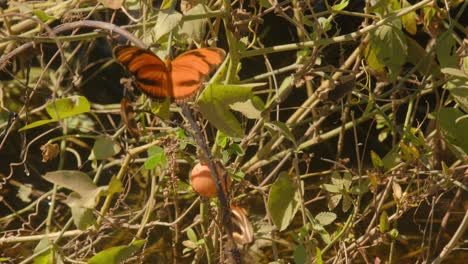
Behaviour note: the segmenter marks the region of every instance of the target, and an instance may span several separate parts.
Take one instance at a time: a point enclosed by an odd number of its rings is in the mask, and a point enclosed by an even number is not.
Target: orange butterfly
[[[114,49],[114,53],[117,60],[129,70],[135,77],[136,82],[141,90],[150,97],[158,99],[162,99],[168,97],[178,102],[182,102],[192,97],[201,88],[205,78],[218,66],[223,62],[225,55],[225,51],[218,48],[202,48],[188,51],[180,55],[173,60],[166,60],[165,62],[153,53],[148,50],[133,46],[119,46]]]

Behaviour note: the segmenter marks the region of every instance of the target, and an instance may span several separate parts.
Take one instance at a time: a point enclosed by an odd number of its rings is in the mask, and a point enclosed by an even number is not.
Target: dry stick
[[[230,210],[228,198],[224,192],[221,186],[221,180],[220,176],[212,159],[211,153],[201,133],[200,129],[196,123],[187,104],[183,103],[180,105],[184,116],[188,121],[193,131],[195,139],[198,143],[197,144],[207,159],[208,166],[211,172],[212,172],[212,176],[215,182],[218,196],[222,208],[222,222],[227,231],[229,238],[232,239],[232,225],[230,215]]]

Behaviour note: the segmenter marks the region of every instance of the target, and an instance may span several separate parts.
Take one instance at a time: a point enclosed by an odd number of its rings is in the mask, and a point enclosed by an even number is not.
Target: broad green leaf
[[[231,104],[230,107],[233,110],[241,113],[246,117],[250,119],[260,119],[261,117],[262,112],[263,108],[263,103],[259,97],[254,96],[243,102],[236,102]]]
[[[243,131],[238,121],[230,111],[229,105],[238,102],[244,102],[248,100],[252,97],[252,91],[253,85],[222,85],[214,84],[208,86],[202,93],[198,99],[198,104],[200,111],[207,120],[208,120],[218,129],[229,136],[234,137],[242,137]]]
[[[371,160],[374,168],[382,168],[384,165],[382,160],[378,154],[372,150],[371,151]]]
[[[113,156],[118,153],[121,149],[119,145],[110,138],[108,137],[99,137],[95,142],[90,155],[88,159],[91,160],[102,160],[107,159]]]
[[[76,192],[72,192],[68,195],[66,200],[63,202],[72,208],[77,207],[93,209],[97,204],[99,200],[99,198],[101,194],[106,188],[104,185],[103,187],[99,187],[91,191],[87,192],[84,194],[80,194]]]
[[[468,119],[460,119],[464,114],[460,110],[453,108],[442,108],[439,112],[437,117],[437,121],[443,133],[445,139],[451,144],[459,147],[466,155],[468,152]],[[454,154],[458,154],[455,151]]]
[[[390,73],[390,80],[395,81],[398,75],[402,65],[405,63],[407,55],[407,48],[406,39],[404,34],[400,29],[395,26],[383,25],[378,28],[370,34],[370,38],[369,42],[372,50],[375,54],[377,60],[388,68]]]
[[[55,122],[59,121],[61,119],[85,113],[90,111],[90,104],[86,98],[82,96],[74,96],[66,98],[58,99],[50,103],[46,107],[46,111],[52,119],[44,120],[40,120],[23,127],[18,131],[22,131],[40,126],[48,123]]]
[[[344,172],[343,177],[343,186],[344,190],[349,191],[350,188],[352,183],[352,177],[351,173],[347,172]]]
[[[297,245],[293,253],[294,263],[297,264],[305,264],[307,259],[307,253],[305,247],[302,245]]]
[[[268,209],[274,223],[277,228],[281,231],[287,228],[290,223],[295,215],[299,207],[300,195],[299,191],[297,187],[289,177],[286,171],[279,174],[278,178],[272,185],[269,193],[268,200]]]
[[[417,41],[412,38],[407,36],[405,39],[408,47],[408,52],[407,61],[412,64],[416,66],[418,71],[421,75],[426,75],[431,74],[436,76],[440,74],[440,66],[435,60],[434,56],[431,56]]]
[[[341,0],[341,2],[332,6],[332,9],[336,11],[340,11],[345,9],[348,5],[349,4],[349,0]]]
[[[383,211],[380,216],[379,229],[381,233],[386,233],[390,228],[390,226],[388,216],[386,211]]]
[[[398,153],[398,148],[394,148],[386,154],[383,158],[382,161],[386,170],[388,170],[392,168],[401,162],[400,156]]]
[[[68,170],[59,170],[57,171],[49,172],[44,175],[43,178],[48,181],[52,183],[56,184],[71,190],[81,195],[87,195],[92,192],[98,188],[93,182],[91,178],[87,174],[80,171]]]
[[[127,259],[139,250],[144,244],[146,240],[136,240],[129,245],[112,247],[104,250],[100,252],[90,259],[88,260],[88,264],[117,264],[121,263]]]
[[[336,195],[331,195],[328,200],[328,204],[327,202],[328,208],[329,210],[333,210],[339,203],[342,197],[341,193]]]
[[[97,187],[93,182],[88,175],[84,173],[79,171],[65,170],[60,170],[58,171],[50,172],[43,176],[43,178],[50,182],[64,187],[73,191],[66,199],[65,203],[71,207],[77,207],[94,208],[96,204],[100,194],[105,187]]]
[[[113,194],[121,192],[124,190],[123,187],[122,182],[114,176],[111,179],[110,184],[109,182],[107,193],[109,194]]]
[[[406,31],[412,35],[415,35],[417,32],[417,27],[418,17],[415,11],[413,11],[401,17],[402,22],[403,26],[406,30]],[[405,0],[401,2],[403,2],[403,7],[405,8],[412,5]]]
[[[289,140],[295,145],[296,145],[296,141],[294,136],[290,129],[289,128],[285,123],[278,121],[271,121],[271,122],[264,124],[278,131],[285,137]]]
[[[192,228],[189,228],[187,231],[187,235],[190,241],[194,242],[195,244],[198,240],[197,236],[196,234]]]
[[[202,41],[205,35],[207,27],[209,20],[206,18],[199,19],[187,21],[184,21],[180,30],[179,29],[179,34],[188,38],[193,41],[198,42],[198,43]],[[193,7],[187,12],[183,15],[202,15],[211,12],[208,6],[202,4],[198,4]]]
[[[356,195],[362,195],[368,192],[369,190],[369,188],[370,180],[360,180],[362,181],[357,184],[353,185],[350,190],[350,193]]]
[[[82,207],[77,207],[73,206],[75,207],[71,207],[71,210],[73,221],[76,227],[81,230],[85,230],[90,226],[94,224],[96,220],[94,215],[93,213],[93,209],[86,208]]]
[[[331,180],[332,184],[336,186],[337,188],[342,189],[344,188],[343,181],[343,179],[341,177],[339,172],[338,171],[334,171],[332,174]]]
[[[155,168],[159,166],[163,169],[165,168],[167,163],[167,159],[165,154],[164,149],[158,146],[154,146],[148,149],[148,157],[144,164],[145,169],[150,170]]]
[[[330,184],[322,184],[322,188],[327,191],[333,193],[341,193],[341,188],[339,186]]]
[[[331,212],[322,212],[318,214],[317,215],[315,218],[322,226],[325,226],[331,224],[337,217],[337,215],[335,213]]]
[[[379,60],[377,57],[376,50],[371,45],[367,45],[366,49],[365,50],[365,57],[366,61],[370,68],[377,72],[377,73],[381,73],[385,72],[385,70],[384,66]]]
[[[151,104],[151,112],[157,116],[164,120],[169,120],[171,115],[170,109],[171,101],[169,97],[168,97],[164,99],[166,100],[160,101],[152,101]]]
[[[172,31],[172,30],[178,26],[182,18],[182,14],[174,10],[161,10],[158,15],[158,16],[155,27],[155,36],[156,40],[158,40],[163,36],[167,34]]]
[[[457,48],[457,43],[452,34],[454,33],[450,31],[446,31],[438,37],[436,47],[436,52],[437,58],[442,68],[449,67],[454,68],[458,66],[458,60],[456,52]]]
[[[90,112],[90,104],[86,97],[82,96],[70,96],[72,97],[58,99],[50,103],[46,106],[46,110],[50,117],[54,120],[58,120],[77,115],[84,113]]]
[[[54,263],[52,251],[50,248],[34,258],[33,263],[36,264],[52,264]],[[34,250],[34,253],[38,253],[47,248],[50,244],[49,239],[45,238],[42,238],[37,245]]]
[[[352,197],[346,193],[344,195],[343,193],[342,206],[342,210],[343,212],[347,212],[351,207],[353,205],[352,201]]]
[[[56,17],[52,16],[50,16],[42,10],[38,9],[34,10],[32,10],[31,13],[35,15],[43,22],[47,22],[52,21],[57,19]]]

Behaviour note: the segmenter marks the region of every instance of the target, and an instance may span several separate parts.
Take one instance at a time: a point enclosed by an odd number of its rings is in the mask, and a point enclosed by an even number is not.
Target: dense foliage
[[[461,263],[467,255],[461,249],[468,220],[466,199],[468,167],[468,56],[466,0],[433,1],[381,0],[357,1],[342,0],[314,1],[286,0],[231,1],[173,0],[97,0],[27,1],[0,1],[0,263],[383,263],[442,263]],[[150,50],[162,59],[175,57],[187,50],[214,45],[226,51],[226,58],[197,95],[181,101],[152,99],[142,92],[125,67],[117,63],[112,51],[116,46],[129,44]]]

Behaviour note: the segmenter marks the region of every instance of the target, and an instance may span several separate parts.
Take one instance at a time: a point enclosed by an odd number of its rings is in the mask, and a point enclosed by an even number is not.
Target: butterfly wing
[[[164,62],[152,52],[148,50],[133,46],[117,46],[114,51],[115,56],[118,61],[127,68],[129,72],[135,76],[135,80],[140,89],[149,96],[155,98],[159,98],[172,97],[172,89],[169,72]]]
[[[225,51],[218,48],[200,48],[183,53],[171,62],[171,79],[174,99],[180,102],[188,99],[194,95],[201,87],[206,77],[217,67],[222,63],[225,57]]]

